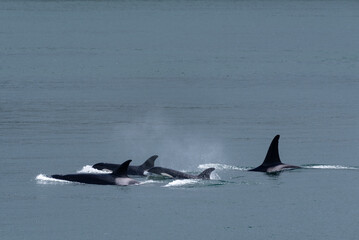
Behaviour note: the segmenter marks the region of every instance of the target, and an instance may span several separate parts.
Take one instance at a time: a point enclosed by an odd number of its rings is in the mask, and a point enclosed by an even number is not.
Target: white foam
[[[43,174],[38,174],[40,175],[37,175],[35,179],[39,182],[37,183],[46,184],[63,183],[69,183],[69,181],[57,179],[50,177],[47,176]]]
[[[241,171],[248,170],[248,168],[238,167],[224,164],[214,163],[210,163],[206,164],[201,164],[197,167],[201,169],[214,168],[217,170],[239,170]]]
[[[98,173],[102,174],[105,173],[109,173],[112,171],[104,170],[99,170],[94,168],[90,165],[84,165],[82,169],[77,171],[77,173]]]
[[[179,187],[187,185],[195,184],[195,183],[199,182],[199,180],[193,179],[182,179],[180,180],[175,180],[165,185],[164,187]]]
[[[153,183],[157,183],[159,181],[149,180],[145,180],[147,181],[139,182],[138,185],[149,184]]]
[[[314,165],[312,166],[305,166],[305,168],[318,169],[333,169],[346,170],[350,169],[348,170],[356,170],[359,168],[353,167],[349,167],[338,165]]]

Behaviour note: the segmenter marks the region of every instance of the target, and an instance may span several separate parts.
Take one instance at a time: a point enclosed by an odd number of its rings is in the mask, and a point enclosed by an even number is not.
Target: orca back
[[[92,166],[92,167],[96,169],[101,170],[107,169],[108,170],[113,171],[120,166],[119,165],[119,164],[103,163],[97,163]]]
[[[69,181],[74,182],[90,184],[105,185],[113,185],[115,184],[113,178],[107,174],[69,174],[65,175],[53,175],[50,177],[57,179]]]
[[[154,167],[154,162],[158,157],[158,155],[154,155],[147,159],[142,165],[138,166],[129,166],[127,170],[127,174],[130,175],[137,175],[144,176],[144,171],[146,171],[151,168]],[[97,163],[92,166],[92,167],[96,169],[101,170],[107,169],[113,171],[115,171],[120,165],[121,164],[103,163]]]
[[[160,175],[165,176],[176,179],[210,179],[210,176],[211,172],[215,170],[214,168],[209,168],[204,170],[203,172],[196,176],[197,175],[193,175],[182,172],[175,170],[166,168],[158,167],[154,167],[150,169],[149,168],[148,172],[153,173]]]

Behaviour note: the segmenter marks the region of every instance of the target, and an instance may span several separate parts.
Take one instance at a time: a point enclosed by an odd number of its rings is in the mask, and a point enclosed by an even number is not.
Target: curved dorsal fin
[[[210,177],[211,173],[216,169],[214,168],[209,168],[207,169],[206,169],[201,173],[197,176],[198,178],[203,179],[210,179]]]
[[[278,164],[281,164],[278,148],[278,143],[280,136],[281,135],[276,135],[272,141],[267,152],[267,154],[261,166],[270,166]]]
[[[118,177],[128,177],[127,174],[128,167],[130,163],[133,160],[128,160],[123,163],[117,168],[112,172],[112,175],[114,175]]]
[[[154,162],[158,157],[158,155],[154,155],[152,156],[146,160],[143,164],[139,166],[143,171],[148,170],[149,170],[149,169],[154,167]]]

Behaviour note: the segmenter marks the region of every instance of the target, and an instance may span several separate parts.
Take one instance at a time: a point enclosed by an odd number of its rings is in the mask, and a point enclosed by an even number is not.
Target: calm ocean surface
[[[357,239],[359,232],[359,97],[359,1],[286,1],[282,0],[264,1],[50,1],[8,1],[0,0],[0,239],[259,239],[305,239],[322,240]],[[98,162],[120,163],[131,158],[136,166],[155,153],[159,155],[155,165],[195,173],[211,166],[216,168],[211,180],[170,180],[151,178],[135,178],[142,184],[126,187],[63,183],[49,179],[45,175],[95,171],[89,166]],[[305,167],[275,175],[245,171],[261,164],[272,138],[280,133],[279,152],[283,162]]]

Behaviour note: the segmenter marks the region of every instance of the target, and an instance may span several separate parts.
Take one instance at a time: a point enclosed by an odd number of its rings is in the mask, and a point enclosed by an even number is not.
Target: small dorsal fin
[[[130,163],[133,160],[128,160],[123,163],[117,168],[112,172],[112,175],[114,175],[118,177],[128,177],[127,174],[128,167]]]
[[[216,169],[214,168],[210,168],[206,169],[201,173],[197,176],[198,178],[203,179],[210,179],[210,174]]]
[[[281,164],[281,161],[279,156],[278,145],[280,135],[276,135],[272,141],[270,145],[265,158],[261,166],[270,166],[278,164]]]
[[[143,164],[139,166],[143,171],[149,170],[149,169],[154,167],[154,162],[158,157],[158,155],[154,155],[152,156],[146,160]]]

